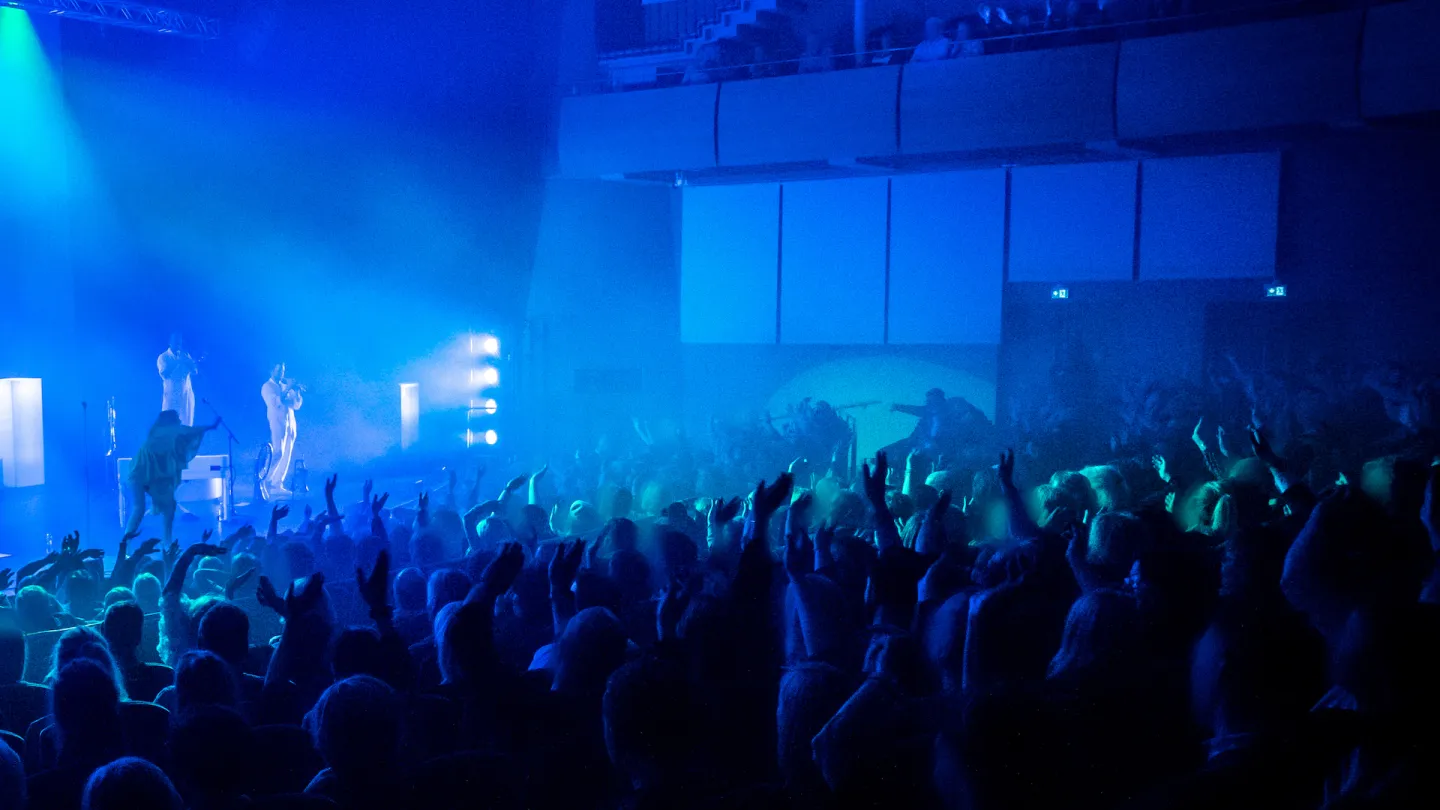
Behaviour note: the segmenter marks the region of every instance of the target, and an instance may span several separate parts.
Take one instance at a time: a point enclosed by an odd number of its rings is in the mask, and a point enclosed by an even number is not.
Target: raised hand
[[[733,498],[728,501],[721,496],[712,500],[707,515],[707,519],[710,525],[715,526],[724,525],[735,519],[740,512],[742,501],[738,498]]]
[[[768,521],[789,498],[793,490],[794,479],[788,472],[777,478],[774,485],[767,486],[765,481],[759,482],[753,496],[756,524]]]
[[[815,546],[810,539],[807,533],[801,530],[789,534],[786,539],[784,558],[784,565],[788,578],[793,582],[799,581],[815,570]]]
[[[61,551],[61,555],[73,555],[78,554],[80,543],[80,533],[78,530],[71,534],[65,535],[62,540]]]
[[[1284,471],[1284,461],[1274,450],[1262,429],[1251,426],[1249,432],[1252,449],[1257,457],[1273,470]]]
[[[231,577],[227,581],[224,587],[224,592],[226,600],[234,600],[235,596],[244,585],[254,574],[256,570],[255,568],[248,568],[242,572]]]
[[[324,488],[324,494],[327,500],[327,503],[333,500],[334,495],[338,482],[338,474],[332,474],[326,481]]]
[[[505,487],[505,493],[512,493],[517,491],[521,488],[525,486],[528,481],[528,476],[524,475],[520,475],[510,480]]]
[[[363,569],[357,565],[355,576],[358,590],[363,600],[372,611],[383,610],[388,607],[387,601],[390,565],[391,565],[389,551],[382,549],[377,556],[375,564],[368,578]]]
[[[1157,454],[1152,456],[1151,463],[1161,481],[1167,483],[1171,483],[1171,477],[1167,469],[1167,463],[1163,455]]]
[[[1192,441],[1202,454],[1207,452],[1208,448],[1204,440],[1201,435],[1201,430],[1203,426],[1203,416],[1197,423],[1192,433]]]
[[[485,569],[481,576],[481,584],[486,594],[492,598],[498,597],[509,590],[525,565],[525,556],[523,548],[519,543],[506,543]]]
[[[1015,456],[1013,449],[1008,449],[1001,452],[997,466],[998,480],[1003,491],[1012,492],[1016,489],[1014,478]]]
[[[791,475],[795,475],[799,473],[802,466],[808,463],[808,459],[801,457],[797,457],[788,465],[787,470]]]
[[[366,479],[363,484],[362,491],[362,501],[366,502],[370,501],[373,489],[373,479]],[[453,479],[453,471],[451,474]]]
[[[227,550],[222,546],[210,544],[202,541],[191,546],[186,549],[185,553],[191,556],[213,556],[222,557],[228,554]]]
[[[370,507],[372,515],[372,519],[376,518],[380,518],[388,500],[389,492],[376,496],[369,497]]]
[[[875,464],[873,468],[867,463],[862,465],[862,480],[865,496],[878,513],[885,504],[886,486],[889,469],[888,461],[885,452],[881,451],[876,453]]]
[[[942,491],[936,502],[931,505],[921,526],[916,542],[916,551],[923,555],[940,555],[946,548],[948,539],[945,531],[944,520],[952,502],[952,493],[948,489]]]
[[[287,589],[284,601],[284,616],[289,620],[314,610],[320,603],[324,593],[324,575],[320,572],[316,572],[309,577],[299,594],[296,594],[293,581]]]
[[[171,570],[180,557],[180,549],[178,541],[173,540],[163,553],[162,558],[165,564],[166,570]]]
[[[557,545],[556,550],[550,561],[547,569],[548,579],[552,595],[569,592],[577,576],[586,551],[586,544],[583,540],[567,545],[563,542]]]
[[[271,519],[272,523],[277,523],[290,515],[290,506],[287,504],[278,504],[272,507]],[[309,519],[310,508],[306,506],[306,519]]]
[[[256,596],[258,603],[273,610],[282,617],[285,617],[286,605],[285,600],[281,598],[268,577],[261,575],[259,579],[256,591]]]
[[[156,553],[159,548],[160,540],[156,538],[152,538],[144,541],[135,551],[131,556],[131,558],[146,556]]]
[[[817,527],[814,543],[814,571],[825,571],[833,567],[834,561],[832,554],[832,547],[835,535],[835,529],[834,524],[827,520]]]
[[[548,472],[548,464],[544,464],[541,469],[534,473],[531,479],[532,482],[538,482],[546,476]]]

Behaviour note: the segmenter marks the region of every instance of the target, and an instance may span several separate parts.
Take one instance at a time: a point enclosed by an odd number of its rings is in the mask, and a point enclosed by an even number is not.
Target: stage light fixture
[[[498,402],[494,399],[488,399],[484,401],[482,408],[486,414],[491,415],[495,414],[498,409]]]
[[[37,486],[45,483],[42,381],[38,378],[0,378],[0,477],[0,486],[11,488]]]
[[[408,449],[418,441],[419,399],[418,383],[400,383],[401,449]]]
[[[484,442],[488,445],[495,445],[498,441],[498,435],[497,431],[491,429],[484,432]]]
[[[481,348],[484,353],[491,356],[499,356],[500,352],[500,344],[498,338],[491,336],[484,336],[481,342]]]
[[[481,370],[480,375],[481,379],[486,386],[495,386],[499,384],[499,370],[492,366],[488,366]]]

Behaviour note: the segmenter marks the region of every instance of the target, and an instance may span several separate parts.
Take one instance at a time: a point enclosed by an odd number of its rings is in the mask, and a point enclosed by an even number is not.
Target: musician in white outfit
[[[263,384],[261,393],[266,405],[271,436],[272,456],[272,468],[268,479],[269,491],[272,496],[289,494],[282,485],[290,467],[297,431],[295,412],[303,403],[302,388],[293,381],[286,378],[284,362],[273,367],[271,377]]]
[[[168,349],[157,358],[157,366],[163,387],[161,411],[173,410],[178,414],[182,424],[186,426],[194,426],[194,396],[191,378],[197,367],[197,363],[191,355],[185,351],[181,334],[177,332],[171,335]]]

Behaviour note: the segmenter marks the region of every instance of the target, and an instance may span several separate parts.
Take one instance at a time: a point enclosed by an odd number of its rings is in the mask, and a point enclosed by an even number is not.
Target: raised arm
[[[886,502],[886,481],[889,470],[888,461],[885,453],[881,451],[876,454],[875,465],[873,469],[868,464],[862,465],[862,478],[865,495],[870,504],[874,514],[876,543],[881,550],[901,544],[901,539],[893,517]]]
[[[549,563],[547,571],[554,633],[557,639],[563,633],[568,622],[576,612],[575,598],[572,589],[586,551],[586,544],[582,539],[568,545],[563,542],[557,545],[555,553]]]
[[[530,477],[528,489],[528,503],[532,505],[538,505],[540,501],[539,485],[548,472],[548,463]]]
[[[1040,536],[1041,530],[1031,517],[1024,503],[1023,497],[1014,480],[1015,455],[1013,450],[1006,450],[1000,454],[997,470],[1001,491],[1007,505],[1010,536],[1017,539],[1034,539]]]

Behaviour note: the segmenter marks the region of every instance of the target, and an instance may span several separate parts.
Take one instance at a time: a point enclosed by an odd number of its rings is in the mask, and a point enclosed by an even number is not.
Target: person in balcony
[[[940,61],[950,57],[953,43],[945,34],[944,21],[937,17],[931,17],[925,21],[925,39],[914,48],[911,59],[916,62]]]
[[[879,66],[903,63],[903,54],[895,48],[893,29],[888,25],[871,32],[867,42],[867,53],[864,57],[864,63],[873,66]]]
[[[951,56],[955,58],[978,56],[983,55],[985,51],[983,42],[975,34],[975,29],[969,20],[962,18],[957,20],[954,27],[955,33],[954,42],[952,46]]]
[[[834,51],[816,31],[807,32],[804,52],[799,60],[798,67],[798,73],[813,73],[830,71],[835,69]]]
[[[719,79],[718,71],[720,67],[718,46],[714,43],[706,43],[698,48],[692,62],[686,70],[681,83],[691,85],[708,83]]]

